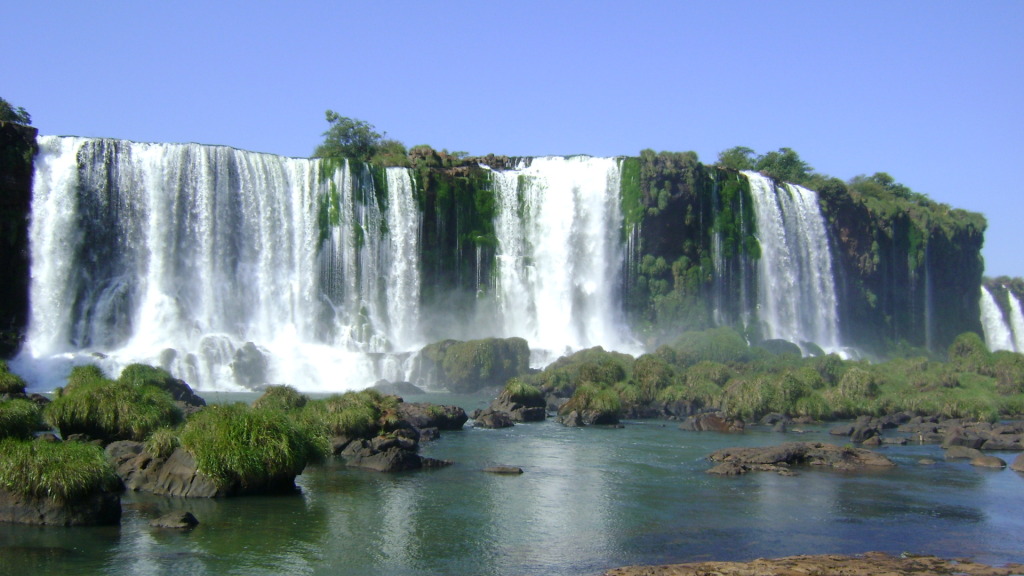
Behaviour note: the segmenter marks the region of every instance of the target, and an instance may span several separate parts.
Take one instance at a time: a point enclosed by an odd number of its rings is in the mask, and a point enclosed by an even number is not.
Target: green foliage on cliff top
[[[73,369],[67,385],[44,410],[44,417],[47,423],[60,430],[63,436],[80,433],[104,440],[131,440],[142,441],[152,432],[162,427],[173,425],[182,420],[182,412],[167,391],[149,384],[137,385],[127,381],[107,379],[97,367],[80,366]]]
[[[0,441],[0,488],[12,493],[38,498],[47,498],[66,502],[99,491],[115,491],[120,485],[120,480],[100,447],[89,444],[73,442],[53,442],[4,439]]]
[[[31,125],[31,115],[22,107],[15,107],[4,98],[0,98],[0,121],[17,123],[27,125]]]
[[[331,110],[327,110],[325,114],[329,127],[323,134],[325,140],[314,150],[313,157],[322,158],[347,158],[363,162],[368,162],[384,166],[409,166],[405,147],[401,142],[384,138],[386,133],[379,133],[373,125],[361,120],[343,116]]]

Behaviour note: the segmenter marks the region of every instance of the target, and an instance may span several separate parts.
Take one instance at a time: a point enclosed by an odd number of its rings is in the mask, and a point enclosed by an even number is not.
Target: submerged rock
[[[743,420],[726,418],[722,412],[708,412],[688,417],[679,427],[681,430],[692,431],[736,432],[742,432],[744,428]]]
[[[888,468],[896,465],[885,456],[863,449],[841,447],[819,442],[791,442],[773,446],[745,448],[730,448],[716,451],[708,457],[710,461],[724,464],[708,469],[707,474],[736,475],[752,471],[770,471],[788,474],[790,467],[798,465],[819,466],[848,471],[872,468]]]
[[[524,473],[523,469],[518,467],[501,465],[503,466],[492,466],[484,468],[483,471],[489,473],[499,475],[520,475]]]
[[[151,521],[149,524],[151,527],[171,529],[186,530],[192,529],[200,523],[190,512],[172,512]]]

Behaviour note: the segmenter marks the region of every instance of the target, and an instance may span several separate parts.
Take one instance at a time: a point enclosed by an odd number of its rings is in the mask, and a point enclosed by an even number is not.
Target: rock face
[[[512,418],[508,413],[496,411],[490,408],[484,410],[474,412],[473,418],[475,427],[491,429],[506,428],[514,425]]]
[[[736,432],[742,432],[744,428],[743,420],[726,418],[723,413],[717,412],[708,412],[688,417],[679,427],[681,430],[692,431]]]
[[[27,524],[70,526],[99,525],[115,525],[120,523],[121,513],[120,494],[116,492],[98,491],[71,502],[64,502],[51,499],[47,497],[35,498],[0,490],[0,522]]]
[[[461,430],[470,417],[465,412],[461,407],[426,403],[414,403],[400,402],[398,406],[399,417],[412,427],[418,429],[434,428],[438,430]]]
[[[218,487],[216,483],[198,472],[194,458],[185,449],[177,448],[166,458],[156,458],[147,452],[143,443],[131,441],[118,441],[106,446],[107,457],[111,462],[128,490],[180,497],[198,497],[202,498],[223,497],[239,493],[239,487]]]
[[[344,446],[339,455],[345,460],[346,465],[350,467],[389,473],[428,468],[435,468],[450,465],[450,461],[439,460],[423,457],[417,454],[419,434],[415,429],[399,429],[392,433],[370,439],[354,439]]]
[[[819,442],[791,442],[774,446],[746,448],[730,448],[716,451],[709,456],[710,461],[720,463],[708,470],[708,474],[737,475],[752,471],[771,471],[783,473],[791,473],[791,467],[796,465],[819,466],[848,471],[870,468],[888,468],[896,465],[884,456],[864,449],[846,448]]]
[[[530,352],[526,340],[519,338],[490,338],[481,340],[464,341],[446,340],[428,345],[421,350],[415,380],[427,383],[430,388],[442,387],[456,393],[471,393],[482,389],[501,387],[511,378],[528,373]]]
[[[28,321],[29,277],[29,245],[28,232],[30,205],[32,194],[33,158],[37,150],[36,139],[37,129],[13,123],[0,121],[0,268],[6,280],[0,284],[0,357],[12,357],[17,350]]]
[[[712,574],[719,576],[742,576],[823,574],[853,576],[869,576],[882,575],[893,576],[932,575],[1006,576],[1023,573],[1024,565],[1013,564],[1002,567],[994,567],[960,559],[953,561],[930,556],[897,557],[877,552],[870,552],[862,555],[852,556],[829,555],[807,556],[794,556],[775,559],[759,559],[749,562],[706,562],[659,566],[637,566],[614,569],[606,572],[604,576],[702,576]]]
[[[491,404],[487,411],[504,413],[514,422],[530,422],[543,421],[546,417],[547,402],[544,397],[539,396],[524,398],[513,398],[507,390],[503,390]]]

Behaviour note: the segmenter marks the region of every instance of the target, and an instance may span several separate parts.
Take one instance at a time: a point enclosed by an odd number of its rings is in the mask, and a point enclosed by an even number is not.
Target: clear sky
[[[325,109],[367,121],[408,145],[424,144],[476,154],[541,155],[552,154],[635,155],[642,149],[696,151],[702,161],[712,164],[721,150],[743,144],[761,153],[789,146],[818,171],[843,179],[884,170],[912,189],[954,206],[984,213],[990,222],[984,251],[987,275],[1024,276],[1020,238],[1024,220],[1024,0],[796,1],[532,2],[258,2],[186,1],[166,2],[73,2],[1,0],[0,97],[27,109],[42,134],[114,137],[140,141],[209,143],[292,156],[309,156],[326,128]]]

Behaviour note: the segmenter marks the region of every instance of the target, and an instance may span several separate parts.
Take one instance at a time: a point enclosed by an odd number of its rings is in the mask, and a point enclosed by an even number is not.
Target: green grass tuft
[[[199,471],[223,487],[238,482],[242,487],[265,484],[268,480],[300,474],[308,462],[317,457],[317,450],[306,433],[285,413],[267,408],[252,408],[243,404],[209,406],[190,417],[180,435],[181,445],[194,455]]]
[[[297,410],[305,406],[309,400],[308,396],[302,394],[292,387],[285,385],[273,385],[267,387],[265,391],[253,404],[254,407],[275,409],[285,411]]]
[[[28,438],[41,427],[42,421],[39,407],[32,401],[24,399],[12,399],[10,400],[0,401],[0,438],[12,437],[17,438]]]
[[[145,447],[147,452],[151,455],[157,458],[168,458],[181,444],[178,431],[171,428],[160,428],[152,433],[145,441]]]
[[[116,490],[120,482],[112,466],[106,459],[102,449],[95,445],[73,442],[51,442],[5,439],[0,441],[0,488],[9,492],[37,498],[47,497],[59,501],[68,501],[101,490]]]
[[[142,441],[151,433],[161,427],[173,425],[181,421],[183,414],[168,392],[149,385],[136,386],[125,382],[97,378],[93,371],[72,383],[70,379],[62,394],[44,408],[44,417],[47,423],[60,430],[63,436],[79,433],[106,440],[129,440]]]
[[[0,360],[0,394],[20,394],[25,392],[26,384],[22,378],[15,374],[10,372],[8,367],[5,361]]]
[[[504,391],[511,401],[521,403],[542,398],[543,395],[540,389],[523,381],[518,378],[512,378],[506,384]]]

